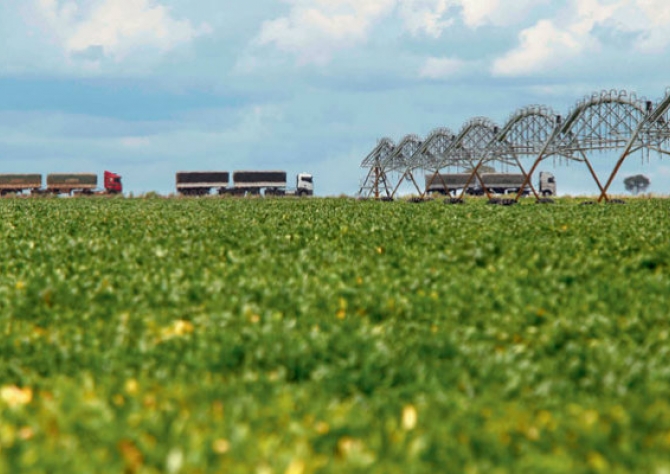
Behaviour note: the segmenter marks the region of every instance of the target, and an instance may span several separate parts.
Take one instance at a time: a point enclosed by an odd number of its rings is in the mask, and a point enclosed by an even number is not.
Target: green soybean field
[[[436,201],[423,203],[360,201],[349,199],[190,199],[0,199],[0,473],[436,473],[581,473],[670,473],[670,200],[633,198],[625,205],[581,206],[576,200],[560,199],[553,205],[492,206],[474,199],[458,207]]]

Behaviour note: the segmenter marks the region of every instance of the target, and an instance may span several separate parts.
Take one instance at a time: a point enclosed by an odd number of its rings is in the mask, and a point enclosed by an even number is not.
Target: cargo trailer
[[[25,191],[36,192],[42,187],[42,174],[0,174],[0,194],[3,195],[10,193],[18,194]]]
[[[188,195],[206,195],[211,193],[212,189],[217,190],[228,188],[229,177],[229,173],[224,171],[181,171],[176,174],[176,189],[179,194]]]

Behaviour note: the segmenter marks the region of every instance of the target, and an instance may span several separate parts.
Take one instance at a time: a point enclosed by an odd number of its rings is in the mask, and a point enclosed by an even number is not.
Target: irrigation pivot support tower
[[[369,170],[359,189],[358,196],[367,198],[372,197],[379,199],[382,191],[386,194],[386,197],[391,198],[391,193],[386,172],[384,169],[384,164],[387,160],[388,156],[393,153],[395,146],[393,142],[390,138],[382,138],[375,147],[362,162],[361,167]]]
[[[389,175],[395,178],[401,173],[403,174],[398,177],[398,182],[392,185],[392,189],[391,197],[394,197],[400,184],[406,176],[406,169],[412,166],[413,160],[422,145],[422,141],[418,135],[411,134],[404,137],[397,145],[394,150],[387,158],[383,165],[385,172]],[[413,178],[410,174],[410,179],[417,185]]]

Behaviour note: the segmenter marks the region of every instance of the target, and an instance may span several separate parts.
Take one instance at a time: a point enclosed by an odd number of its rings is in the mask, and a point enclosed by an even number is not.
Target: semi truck
[[[187,195],[208,195],[214,190],[221,195],[233,195],[237,196],[252,195],[278,196],[291,195],[306,196],[313,195],[313,178],[311,174],[305,173],[299,173],[296,177],[296,185],[294,189],[288,189],[287,175],[286,171],[236,171],[232,173],[232,186],[229,185],[230,173],[223,171],[181,171],[176,174],[176,186],[178,194]]]
[[[0,194],[4,195],[10,193],[19,194],[27,191],[33,194],[82,194],[86,195],[101,194],[116,194],[122,192],[121,176],[115,173],[104,171],[104,190],[97,190],[98,180],[97,174],[91,173],[51,173],[46,176],[46,187],[42,187],[42,174],[0,174]]]
[[[462,191],[465,187],[471,175],[467,173],[456,173],[452,174],[429,174],[425,176],[426,186],[426,193],[455,194]],[[506,194],[517,193],[525,181],[525,176],[520,173],[484,173],[480,175],[489,193],[496,194]],[[554,174],[547,172],[539,172],[538,193],[546,197],[555,195],[557,190]],[[466,194],[475,196],[486,194],[478,178],[474,177],[469,182]],[[527,186],[523,189],[523,195],[528,195],[531,189]]]

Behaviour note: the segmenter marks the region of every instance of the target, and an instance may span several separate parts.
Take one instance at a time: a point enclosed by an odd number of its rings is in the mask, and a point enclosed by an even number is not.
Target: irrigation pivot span
[[[518,109],[502,127],[484,117],[476,117],[465,123],[457,135],[446,128],[437,128],[422,141],[417,135],[407,135],[397,145],[389,138],[382,139],[360,165],[367,172],[358,192],[360,197],[394,198],[403,182],[411,182],[422,198],[433,181],[441,179],[441,171],[455,169],[459,173],[469,173],[468,184],[477,180],[487,196],[492,197],[481,177],[483,167],[498,166],[515,169],[525,177],[525,184],[513,199],[519,200],[526,185],[538,199],[540,196],[532,184],[534,174],[543,161],[553,156],[560,164],[571,162],[583,163],[582,171],[593,179],[599,190],[598,202],[610,200],[608,191],[623,163],[635,153],[670,155],[670,88],[661,99],[655,102],[640,98],[634,93],[622,90],[611,90],[594,93],[577,102],[566,115],[560,115],[548,106],[532,105]],[[610,172],[603,176],[597,175],[592,161],[613,154],[616,158]],[[421,189],[417,176],[423,170],[426,186]],[[459,199],[464,199],[467,184],[461,192]],[[447,189],[447,183],[441,183]]]

